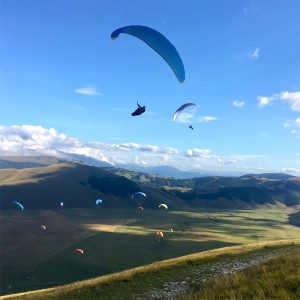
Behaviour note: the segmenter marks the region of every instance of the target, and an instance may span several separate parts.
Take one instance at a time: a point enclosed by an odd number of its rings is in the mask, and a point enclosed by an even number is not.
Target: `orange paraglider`
[[[162,231],[157,231],[156,234],[162,238],[163,238],[164,235]]]

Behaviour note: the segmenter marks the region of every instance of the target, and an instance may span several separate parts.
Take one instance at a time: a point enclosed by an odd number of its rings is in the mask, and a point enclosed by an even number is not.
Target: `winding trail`
[[[178,279],[174,280],[170,279],[164,283],[162,288],[150,287],[147,293],[133,295],[132,299],[144,300],[173,299],[190,291],[195,286],[201,287],[202,284],[211,279],[217,276],[224,276],[250,267],[258,265],[271,259],[285,252],[287,249],[273,249],[263,254],[261,252],[246,254],[248,255],[243,256],[228,258],[212,262],[206,262],[200,265],[191,267],[188,274],[184,274]]]

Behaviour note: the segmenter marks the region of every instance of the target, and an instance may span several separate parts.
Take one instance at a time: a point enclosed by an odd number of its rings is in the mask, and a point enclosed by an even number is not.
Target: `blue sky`
[[[10,128],[23,125],[40,126],[46,131],[53,127],[57,133],[86,142],[99,142],[103,145],[118,145],[134,143],[133,154],[116,151],[114,159],[101,148],[97,149],[112,163],[118,155],[130,163],[142,159],[144,164],[171,164],[181,168],[230,169],[245,171],[290,169],[291,172],[300,173],[300,7],[300,1],[75,1],[58,0],[54,1],[16,1],[0,0],[1,5],[0,88],[0,124],[2,128],[2,145],[12,140]],[[135,24],[149,26],[161,32],[174,44],[181,56],[186,69],[186,81],[180,85],[170,68],[161,57],[143,42],[129,35],[122,35],[114,42],[110,37],[111,32],[120,27]],[[199,122],[193,119],[194,131],[188,129],[188,124],[174,123],[172,117],[175,109],[185,102],[199,103],[198,118],[215,119],[209,122]],[[134,119],[130,114],[136,107],[136,100],[147,107],[147,113]],[[145,150],[142,145],[152,145],[160,148],[173,147],[176,154]],[[77,149],[71,151],[93,156],[92,152]],[[3,146],[2,153],[15,153],[12,148]],[[239,101],[240,107],[234,106],[233,101]],[[40,136],[40,148],[50,146],[42,144]],[[180,162],[180,152],[185,159]],[[51,148],[58,148],[54,141]],[[165,157],[157,159],[160,154]]]

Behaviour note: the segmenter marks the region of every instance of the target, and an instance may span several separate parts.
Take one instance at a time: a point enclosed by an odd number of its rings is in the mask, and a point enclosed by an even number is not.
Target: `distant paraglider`
[[[79,253],[84,254],[84,250],[80,248],[78,248],[74,250],[74,252],[78,252]]]
[[[130,115],[135,116],[137,116],[143,114],[145,112],[146,108],[145,106],[140,106],[138,102],[137,101],[138,108]]]
[[[104,202],[100,199],[97,199],[96,201],[96,205],[102,204]]]
[[[13,203],[20,207],[22,211],[24,210],[24,206],[19,202],[17,201],[13,201]]]
[[[156,233],[159,237],[163,238],[164,235],[162,231],[157,231]]]
[[[47,229],[45,225],[41,225],[40,227],[42,230],[46,230]]]
[[[193,130],[194,129],[192,125],[189,125],[189,128]]]
[[[138,192],[134,193],[131,197],[131,198],[135,198],[134,197],[139,195],[145,197],[146,197],[146,194],[142,192]]]
[[[163,207],[163,209],[164,207],[167,211],[168,207],[167,205],[162,203],[162,204],[159,205],[159,208]]]
[[[219,222],[218,221],[215,217],[210,217],[210,216],[207,218],[215,222]]]
[[[143,41],[147,44],[161,56],[169,65],[171,67],[177,78],[182,84],[185,79],[185,72],[183,63],[179,54],[176,49],[166,37],[159,32],[151,28],[145,26],[137,25],[132,25],[130,26],[126,26],[118,29],[114,31],[111,35],[111,39],[117,39],[120,33],[128,34],[136,37]]]
[[[198,104],[193,103],[189,102],[187,103],[186,103],[182,105],[177,109],[173,115],[173,121],[176,121],[180,115],[181,112],[188,107],[193,106],[198,106]],[[189,127],[192,129],[194,128]]]

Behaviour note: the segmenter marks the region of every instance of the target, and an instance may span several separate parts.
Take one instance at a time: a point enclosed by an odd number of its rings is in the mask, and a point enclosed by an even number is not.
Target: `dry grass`
[[[203,300],[222,299],[238,300],[239,299],[255,299],[259,300],[280,299],[284,300],[293,299],[300,299],[300,250],[294,248],[283,254],[257,266],[251,267],[242,271],[231,274],[227,276],[221,276],[207,282],[191,294],[179,297],[178,300],[186,300],[199,299]]]

